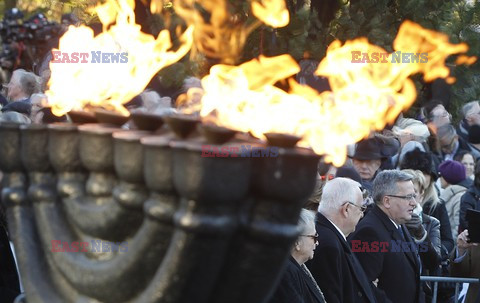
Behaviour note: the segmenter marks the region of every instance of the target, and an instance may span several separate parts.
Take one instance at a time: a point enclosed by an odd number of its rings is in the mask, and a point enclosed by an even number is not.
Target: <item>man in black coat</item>
[[[319,236],[319,244],[316,249],[314,258],[306,263],[311,272],[324,294],[326,302],[332,303],[339,302],[377,302],[372,282],[368,279],[359,262],[353,254],[345,238],[352,232],[365,211],[360,184],[352,180],[344,178],[336,178],[326,183],[324,188],[317,216],[316,230]]]
[[[406,228],[403,224],[412,218],[413,211],[416,205],[415,192],[411,176],[403,172],[394,170],[387,170],[378,174],[373,184],[373,197],[376,205],[357,226],[357,230],[349,238],[349,242],[359,248],[355,253],[363,268],[369,281],[377,281],[377,288],[385,293],[389,300],[400,303],[415,303],[424,302],[424,295],[421,289],[420,278],[421,265],[417,247]],[[372,243],[388,243],[383,247],[374,247]]]

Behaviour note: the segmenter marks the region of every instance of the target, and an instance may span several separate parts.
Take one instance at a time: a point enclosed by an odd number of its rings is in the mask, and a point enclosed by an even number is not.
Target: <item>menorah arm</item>
[[[58,269],[74,287],[84,294],[105,302],[120,302],[133,296],[145,286],[154,274],[162,259],[168,246],[173,230],[172,223],[167,221],[172,218],[174,209],[167,213],[157,214],[156,209],[163,207],[164,202],[150,200],[145,203],[145,211],[146,215],[142,225],[134,237],[128,241],[128,251],[115,254],[110,260],[98,260],[88,258],[85,252],[52,252],[52,239],[70,243],[78,241],[78,237],[73,233],[57,203],[40,202],[34,204],[34,212],[37,219],[44,251],[51,256]],[[130,277],[136,277],[133,281]]]
[[[146,289],[132,302],[141,303],[153,303],[157,302],[168,303],[187,303],[191,302],[206,303],[215,284],[218,273],[223,263],[225,254],[229,244],[229,240],[236,227],[236,222],[231,213],[215,214],[196,213],[195,205],[200,204],[194,201],[188,201],[184,199],[181,204],[181,209],[175,215],[175,222],[177,227],[166,255],[160,267]]]
[[[7,206],[7,218],[10,236],[14,243],[18,265],[23,286],[28,294],[28,303],[42,303],[46,302],[57,303],[67,302],[65,298],[75,302],[78,293],[66,283],[61,281],[61,279],[52,279],[52,276],[59,274],[51,271],[48,263],[42,250],[35,224],[35,220],[32,207],[26,204],[26,196],[23,190],[16,188],[5,188],[2,193],[2,199]]]
[[[119,241],[133,235],[138,229],[142,222],[143,216],[142,209],[128,209],[118,203],[112,198],[96,198],[83,196],[71,199],[67,198],[62,199],[65,211],[69,221],[82,232],[90,236],[112,241]]]

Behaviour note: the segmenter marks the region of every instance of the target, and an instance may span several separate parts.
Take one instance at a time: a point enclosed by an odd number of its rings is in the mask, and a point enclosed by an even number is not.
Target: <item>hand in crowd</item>
[[[457,238],[457,244],[458,252],[459,256],[463,256],[467,249],[472,246],[478,246],[478,243],[469,243],[468,230],[464,230]]]
[[[405,224],[408,229],[408,230],[413,237],[417,240],[419,240],[423,239],[426,233],[426,231],[422,225],[422,221],[420,216],[414,213],[413,215],[412,213],[412,218],[408,221]]]

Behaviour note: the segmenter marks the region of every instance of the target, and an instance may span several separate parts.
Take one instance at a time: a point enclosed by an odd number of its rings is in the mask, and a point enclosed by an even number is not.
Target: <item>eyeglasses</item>
[[[442,144],[441,147],[443,149],[448,149],[453,148],[454,145],[456,141],[456,137],[453,137],[450,141],[450,142],[446,144]]]
[[[318,240],[318,233],[314,234],[316,235],[300,235],[302,236],[312,238],[316,243]]]
[[[409,195],[402,196],[394,195],[384,195],[386,196],[393,197],[405,200],[410,200],[408,201],[415,200],[416,200],[417,196],[416,194],[411,194]]]
[[[350,201],[347,201],[342,204],[343,205],[347,204],[347,203],[356,207],[360,209],[362,213],[366,211],[367,207],[366,205],[362,205],[362,206],[357,205],[354,203]]]

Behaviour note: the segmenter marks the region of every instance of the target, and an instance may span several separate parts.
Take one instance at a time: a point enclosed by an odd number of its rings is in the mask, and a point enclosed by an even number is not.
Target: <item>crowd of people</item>
[[[426,104],[415,119],[400,116],[392,127],[350,146],[349,157],[344,166],[336,167],[322,163],[318,167],[318,180],[316,190],[300,214],[299,227],[301,231],[293,244],[279,284],[272,294],[270,303],[351,302],[429,302],[433,296],[433,284],[420,281],[420,276],[435,276],[480,277],[480,246],[469,241],[469,221],[466,216],[469,209],[480,211],[480,101],[471,101],[462,106],[460,124],[452,125],[452,116],[441,101],[433,99]],[[22,69],[16,69],[0,97],[1,111],[0,120],[26,124],[68,121],[68,116],[56,117],[44,105],[48,103],[44,94],[48,77],[48,70],[40,76]],[[162,113],[174,111],[171,99],[151,91],[143,93],[126,104],[126,109]],[[14,265],[8,259],[2,268],[11,268],[9,273],[0,273],[0,299],[18,293],[19,287],[9,287],[7,280],[18,284]],[[454,302],[455,286],[451,283],[439,283],[437,302]],[[480,303],[480,284],[470,284],[466,296],[465,303]],[[185,81],[186,88],[201,86],[197,78]],[[0,241],[0,253],[3,257],[11,251],[4,245],[7,241]],[[10,273],[14,279],[5,278]]]
[[[321,163],[316,190],[304,207],[299,225],[302,231],[295,243],[283,276],[270,302],[399,302],[431,302],[434,293],[433,284],[419,281],[421,276],[480,278],[480,245],[469,240],[469,227],[478,232],[479,222],[469,222],[467,214],[470,209],[480,211],[480,101],[472,101],[462,106],[462,119],[456,128],[452,123],[450,114],[441,102],[432,100],[424,107],[418,119],[399,117],[392,127],[359,142],[349,148],[349,157],[344,166],[338,168]],[[438,284],[437,302],[455,302],[455,285],[452,281]],[[480,302],[480,284],[464,284],[467,289],[465,303]],[[316,227],[315,231],[310,227],[314,220]],[[310,211],[316,219],[304,213]]]

